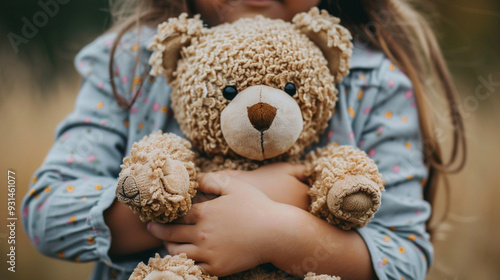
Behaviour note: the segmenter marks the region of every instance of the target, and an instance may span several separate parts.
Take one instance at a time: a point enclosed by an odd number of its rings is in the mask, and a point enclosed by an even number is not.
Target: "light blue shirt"
[[[110,51],[115,34],[107,34],[100,37],[81,51],[76,58],[75,65],[83,80],[74,111],[57,127],[56,140],[42,165],[35,173],[28,193],[23,200],[23,225],[35,247],[45,255],[70,261],[82,262],[95,261],[96,266],[91,279],[127,279],[140,260],[146,262],[155,251],[134,255],[127,259],[111,259],[108,253],[111,241],[110,232],[103,219],[103,212],[114,202],[117,179],[123,158],[128,154],[133,143],[152,132],[160,129],[181,134],[169,105],[170,88],[164,78],[146,78],[137,100],[130,110],[120,109],[113,96],[109,80],[108,67]],[[319,147],[331,142],[355,146],[365,151],[376,163],[386,182],[380,209],[370,223],[358,231],[367,244],[376,274],[381,279],[424,279],[434,252],[424,227],[431,211],[429,203],[422,199],[422,183],[428,175],[423,163],[422,146],[416,103],[410,80],[380,51],[367,48],[356,41],[349,74],[338,86],[339,98],[329,128],[320,139]],[[140,77],[146,70],[151,52],[146,49],[156,30],[143,29],[139,44],[136,34],[132,32],[125,35],[115,56],[115,81],[120,94],[130,101],[140,82]],[[140,62],[135,72],[133,70],[136,53],[140,51]]]

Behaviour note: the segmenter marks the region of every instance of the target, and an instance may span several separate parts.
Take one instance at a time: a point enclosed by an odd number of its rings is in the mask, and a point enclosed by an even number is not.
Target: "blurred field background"
[[[6,270],[7,238],[7,197],[7,170],[12,169],[16,172],[17,184],[17,214],[19,218],[22,198],[26,192],[31,175],[42,162],[53,141],[55,127],[72,109],[81,82],[73,66],[73,59],[79,49],[106,30],[110,22],[106,0],[66,1],[38,32],[35,36],[19,46],[16,52],[7,37],[10,32],[20,35],[24,17],[32,21],[33,15],[42,10],[37,1],[18,0],[0,2],[0,131],[1,136],[0,187],[0,279],[88,279],[93,264],[76,264],[48,258],[36,251],[21,227],[21,221],[17,220],[16,239],[16,273],[11,273]],[[454,1],[438,0],[432,2],[435,12],[431,17],[435,21],[441,44],[459,88],[461,101],[465,102],[465,117],[468,145],[468,164],[463,172],[451,177],[451,213],[444,226],[445,232],[436,237],[436,260],[427,279],[500,279],[500,243],[498,239],[500,228],[500,174],[497,163],[500,156],[500,97],[500,85],[494,85],[481,91],[483,100],[479,100],[475,94],[475,89],[482,84],[481,80],[500,82],[500,0]]]

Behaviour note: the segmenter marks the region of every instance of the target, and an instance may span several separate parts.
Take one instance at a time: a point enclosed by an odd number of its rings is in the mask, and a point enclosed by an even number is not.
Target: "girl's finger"
[[[227,195],[230,191],[230,185],[231,177],[227,175],[222,172],[215,172],[217,173],[211,172],[213,173],[208,173],[203,175],[199,180],[199,191],[209,194],[221,195]]]
[[[165,242],[165,247],[170,255],[177,255],[182,253],[186,254],[188,258],[195,260],[197,262],[202,262],[204,261],[201,250],[196,245],[192,244],[186,244],[171,242]]]
[[[255,171],[261,170],[259,171],[262,171],[282,174],[283,173],[287,174],[294,177],[300,181],[304,181],[307,179],[305,175],[305,171],[306,171],[305,165],[299,164],[293,164],[284,162],[280,162],[278,163],[274,163],[261,167]]]
[[[173,221],[173,224],[177,224],[192,225],[196,224],[199,220],[202,209],[201,211],[201,207],[199,203],[193,205],[186,215],[177,219]]]
[[[293,176],[299,180],[300,181],[305,181],[307,180],[307,176],[306,178],[305,174],[306,169],[305,165],[299,164],[288,164],[287,167],[287,173],[292,176]]]
[[[196,264],[201,267],[205,273],[209,275],[213,275],[218,274],[216,270],[214,270],[213,266],[208,263],[204,262],[201,262]]]
[[[148,223],[148,229],[151,233],[151,234],[159,239],[170,242],[187,243],[195,243],[200,242],[201,238],[197,236],[197,230],[191,225],[162,224],[154,223]]]

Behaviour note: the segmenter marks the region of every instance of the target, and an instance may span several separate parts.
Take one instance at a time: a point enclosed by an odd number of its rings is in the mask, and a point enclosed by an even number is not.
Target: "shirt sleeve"
[[[423,199],[422,185],[428,174],[423,162],[422,141],[419,126],[418,113],[411,82],[390,60],[384,58],[376,69],[353,69],[350,75],[343,80],[339,87],[339,99],[336,112],[332,120],[331,129],[328,134],[329,141],[356,146],[365,151],[376,163],[385,181],[386,190],[382,195],[382,202],[378,212],[367,226],[358,230],[368,247],[376,274],[380,280],[393,279],[424,279],[432,260],[433,248],[426,230],[426,221],[430,218],[431,209],[429,203]]]
[[[109,80],[108,68],[110,51],[115,35],[109,34],[99,38],[81,51],[76,58],[76,68],[83,78],[82,84],[74,109],[57,128],[55,142],[41,166],[35,173],[28,192],[23,199],[23,210],[22,219],[25,230],[33,243],[39,251],[48,256],[78,262],[99,261],[115,267],[119,267],[108,255],[111,239],[110,231],[104,222],[103,213],[114,201],[116,182],[129,137],[129,112],[120,108],[113,96]],[[116,56],[116,65],[115,70],[117,88],[120,94],[127,99],[131,99],[131,88],[137,83],[130,77],[134,64],[134,45],[125,43],[121,44]]]

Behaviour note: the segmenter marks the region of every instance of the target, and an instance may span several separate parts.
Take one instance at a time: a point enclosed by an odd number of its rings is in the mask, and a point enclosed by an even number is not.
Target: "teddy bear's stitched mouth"
[[[261,150],[263,159],[264,158],[266,158],[264,145],[264,131],[261,131],[260,136]]]

